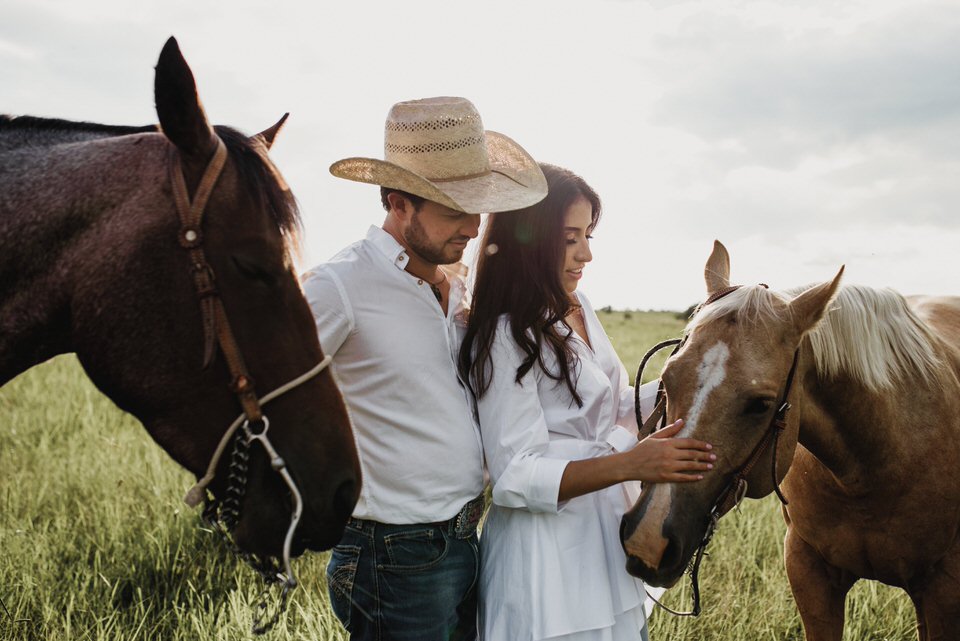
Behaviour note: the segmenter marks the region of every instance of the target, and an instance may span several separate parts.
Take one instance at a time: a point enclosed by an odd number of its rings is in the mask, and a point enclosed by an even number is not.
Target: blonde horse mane
[[[931,330],[908,306],[904,297],[892,289],[876,289],[864,286],[852,285],[841,288],[824,320],[809,334],[819,373],[825,378],[845,372],[860,380],[869,390],[876,391],[891,388],[912,375],[934,382],[942,363],[935,350],[935,338]]]
[[[873,392],[892,388],[912,375],[934,382],[942,365],[935,348],[936,340],[931,330],[908,306],[904,297],[891,289],[877,289],[856,285],[847,285],[839,290],[822,321],[808,333],[818,372],[825,379],[844,373],[854,377]],[[685,334],[715,319],[735,311],[741,319],[759,326],[768,321],[789,321],[788,301],[808,287],[793,288],[784,295],[758,285],[743,287],[702,309],[688,324]]]

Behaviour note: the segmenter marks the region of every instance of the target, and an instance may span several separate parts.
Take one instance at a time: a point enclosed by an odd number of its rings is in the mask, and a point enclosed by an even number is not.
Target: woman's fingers
[[[701,461],[706,461],[710,462],[715,461],[717,457],[710,449],[701,447],[689,448],[685,448],[676,443],[673,452],[674,458],[678,460]]]
[[[707,471],[713,469],[713,465],[711,462],[692,460],[679,460],[674,463],[673,468],[674,471]]]
[[[705,477],[701,474],[681,473],[670,473],[664,475],[664,478],[662,482],[677,483],[682,483],[693,482],[701,480]]]
[[[675,448],[690,450],[711,451],[713,446],[709,443],[697,439],[687,438],[674,438],[671,443]]]
[[[645,439],[637,449],[636,454],[650,461],[654,461],[652,470],[657,469],[652,478],[653,482],[681,483],[694,482],[703,479],[705,474],[710,472],[717,457],[712,451],[713,447],[710,443],[689,437],[676,438],[684,426],[683,419],[679,419]],[[640,475],[641,479],[647,477]]]
[[[661,439],[671,438],[677,434],[683,427],[684,423],[683,419],[678,419],[678,420],[658,431],[654,433],[649,437]]]
[[[712,445],[706,442],[697,439],[689,438],[674,438],[680,431],[684,425],[683,419],[677,419],[676,421],[651,435],[650,438],[665,439],[672,439],[671,444],[675,447],[681,449],[708,451],[712,449]]]

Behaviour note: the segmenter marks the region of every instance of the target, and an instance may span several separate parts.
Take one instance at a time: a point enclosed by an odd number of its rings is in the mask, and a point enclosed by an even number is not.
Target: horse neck
[[[960,414],[960,394],[956,375],[949,372],[935,380],[927,380],[920,376],[889,389],[873,390],[850,374],[841,372],[829,379],[822,378],[816,370],[809,341],[804,342],[802,357],[804,363],[799,442],[815,456],[844,486],[862,486],[865,491],[886,484],[905,483],[934,453],[960,462],[957,418]]]
[[[138,127],[105,125],[96,123],[77,122],[55,119],[26,116],[15,117],[0,115],[0,153],[27,147],[38,148],[88,141],[125,135],[159,131],[156,125]]]
[[[0,154],[0,285],[0,383],[56,354],[71,351],[69,309],[78,288],[92,272],[122,264],[122,254],[130,244],[117,242],[135,226],[146,223],[124,208],[133,198],[156,201],[163,181],[165,142],[155,133],[46,146],[24,145]]]

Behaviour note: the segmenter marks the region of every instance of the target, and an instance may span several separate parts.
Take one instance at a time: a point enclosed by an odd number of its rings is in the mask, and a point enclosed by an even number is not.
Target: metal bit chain
[[[240,506],[245,493],[249,458],[250,441],[243,430],[238,430],[234,435],[228,474],[228,483],[225,500],[217,503],[208,493],[203,512],[203,518],[220,536],[232,553],[238,557],[260,575],[265,584],[253,607],[252,632],[257,635],[261,635],[272,629],[285,609],[290,591],[296,586],[296,581],[286,576],[278,559],[274,557],[263,557],[245,552],[238,547],[230,534],[239,522]],[[283,583],[276,607],[270,613],[268,603],[270,590],[276,583]]]
[[[245,494],[249,457],[249,442],[239,433],[235,435],[228,473],[228,484],[225,497],[220,512],[220,520],[227,531],[231,531],[235,528],[239,521],[240,505]]]

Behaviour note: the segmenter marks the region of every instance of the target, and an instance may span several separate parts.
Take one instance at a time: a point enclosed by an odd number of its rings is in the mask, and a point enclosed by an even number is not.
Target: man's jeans
[[[363,520],[350,519],[340,542],[333,550],[327,570],[327,579],[332,609],[348,631],[352,640],[377,641],[472,641],[476,639],[477,580],[479,571],[478,539],[475,531],[459,539],[453,525],[392,525]]]

